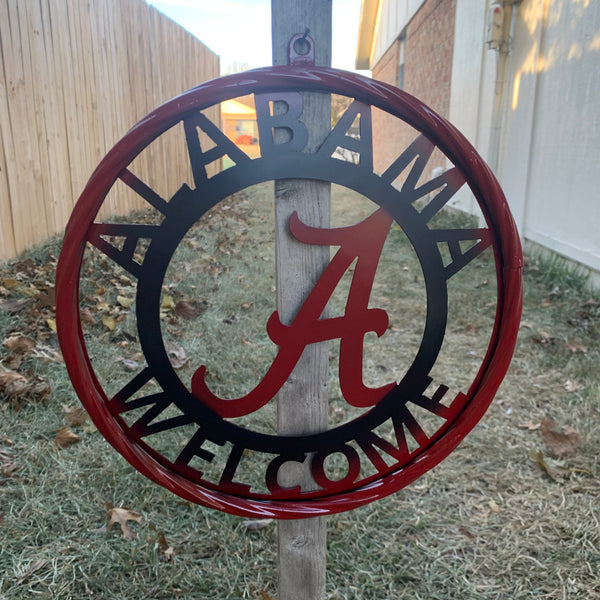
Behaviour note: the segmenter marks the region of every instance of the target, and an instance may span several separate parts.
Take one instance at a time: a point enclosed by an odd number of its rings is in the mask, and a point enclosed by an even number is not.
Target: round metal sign
[[[443,460],[484,415],[508,367],[516,339],[521,309],[521,253],[518,235],[499,184],[473,148],[452,126],[414,98],[389,85],[346,72],[314,67],[273,67],[208,81],[159,107],[128,132],[99,165],[79,199],[68,225],[57,271],[57,322],[60,342],[73,385],[101,433],[140,472],[188,500],[236,514],[296,518],[349,510],[399,490]],[[165,342],[164,305],[166,278],[177,251],[193,228],[206,226],[208,212],[251,186],[282,179],[307,179],[331,182],[369,199],[374,209],[364,219],[342,227],[317,228],[306,223],[294,212],[288,222],[289,231],[298,243],[331,247],[331,259],[291,323],[284,324],[274,309],[262,325],[274,350],[257,383],[237,395],[216,391],[211,359],[201,352],[190,377],[181,377]],[[383,246],[392,233],[406,240],[419,262],[424,292],[422,335],[397,376],[384,365],[385,379],[378,383],[364,380],[364,339],[389,335],[392,315],[371,296]],[[134,324],[127,334],[142,349],[125,380],[115,390],[110,375],[97,373],[82,322],[81,290],[85,277],[85,253],[92,251],[119,268],[135,291]],[[339,343],[338,380],[342,402],[352,408],[325,431],[306,435],[286,436],[244,420],[271,405],[308,345],[329,340]],[[478,267],[483,256],[492,256],[496,290],[487,342],[468,385],[439,380],[434,367],[447,340],[449,293],[453,280]],[[183,183],[166,199],[136,174],[135,160],[148,146],[178,128],[192,180]],[[259,135],[254,155],[234,143],[208,115],[207,110],[227,100],[249,95],[253,98]],[[302,117],[305,92],[333,93],[345,99],[344,110],[320,147],[312,153],[306,150],[310,133]],[[372,121],[375,116],[403,123],[415,136],[379,170],[374,167]],[[113,186],[124,185],[138,195],[160,218],[150,222],[135,214],[120,220],[103,219],[100,212]],[[436,226],[438,217],[462,190],[468,190],[480,208],[481,224]],[[346,272],[349,279],[344,314],[329,317],[324,310]],[[426,179],[427,165],[434,152],[444,156],[448,168]],[[312,486],[283,474],[284,466],[311,472]],[[227,156],[228,168],[210,177],[208,164]],[[432,415],[435,425],[425,425],[419,414]],[[288,132],[282,142],[274,133],[280,129]],[[210,299],[210,288],[197,291]],[[391,365],[400,361],[392,354],[388,358]]]

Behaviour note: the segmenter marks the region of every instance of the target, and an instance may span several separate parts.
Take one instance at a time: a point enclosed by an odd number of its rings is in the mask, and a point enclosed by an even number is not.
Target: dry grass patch
[[[590,291],[582,275],[559,262],[529,256],[525,269],[525,310],[513,365],[485,418],[447,460],[409,487],[374,504],[328,519],[328,600],[571,599],[600,599],[600,529],[599,522],[600,390],[598,381],[600,317],[599,297]],[[242,519],[186,503],[137,474],[103,439],[79,410],[61,359],[54,330],[52,283],[57,245],[53,243],[3,267],[0,273],[0,450],[0,599],[13,600],[30,597],[78,600],[91,597],[126,600],[262,598],[276,595],[276,540],[274,523],[255,530]],[[274,308],[271,187],[259,186],[215,208],[205,223],[189,232],[169,269],[161,303],[163,330],[182,380],[188,381],[198,364],[210,361],[215,392],[233,394],[254,386],[274,353],[262,325]],[[373,385],[399,376],[422,332],[424,298],[420,266],[400,231],[391,230],[371,298],[393,315],[388,337],[369,341],[364,380]],[[90,252],[86,258],[88,281],[82,288],[86,337],[98,371],[106,375],[115,390],[130,378],[141,351],[134,337],[134,289],[126,274],[105,264],[101,255]],[[491,256],[483,255],[470,276],[453,279],[448,333],[451,341],[442,351],[437,373],[458,390],[471,379],[487,343],[494,297]],[[336,187],[332,224],[352,223],[368,214],[372,204]],[[331,423],[349,419],[353,409],[340,400],[336,384],[336,344],[332,344]],[[250,425],[268,430],[272,425],[272,407],[265,407]],[[64,448],[54,441],[65,426],[81,440]],[[349,281],[343,281],[332,301],[332,315],[343,306]],[[458,215],[446,214],[444,223],[457,223]],[[108,527],[114,517],[124,524]]]

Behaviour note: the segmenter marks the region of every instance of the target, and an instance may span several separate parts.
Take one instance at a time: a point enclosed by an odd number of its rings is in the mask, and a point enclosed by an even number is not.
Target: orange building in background
[[[223,131],[231,141],[237,145],[242,147],[249,155],[253,155],[253,146],[258,154],[258,131],[256,117],[256,112],[254,108],[252,97],[243,97],[241,98],[227,100],[221,103],[221,118]]]

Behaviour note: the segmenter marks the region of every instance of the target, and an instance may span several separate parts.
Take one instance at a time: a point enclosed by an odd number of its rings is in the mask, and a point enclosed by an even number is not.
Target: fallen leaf
[[[163,295],[161,303],[161,308],[166,310],[175,308],[175,303],[173,297],[169,294],[163,294]]]
[[[19,464],[15,461],[13,456],[7,452],[1,451],[0,449],[0,473],[3,477],[8,478],[13,476],[15,472],[21,468]]]
[[[174,560],[175,554],[175,549],[171,546],[167,542],[165,534],[162,532],[158,532],[157,546],[160,550],[165,560],[170,561]]]
[[[44,346],[39,343],[34,351],[34,356],[41,358],[45,362],[51,362],[64,363],[64,359],[60,350],[61,349],[54,349],[48,346]]]
[[[108,522],[106,528],[107,532],[110,532],[114,524],[118,524],[120,527],[123,535],[126,539],[131,540],[135,539],[137,536],[136,532],[131,529],[128,524],[128,521],[133,521],[138,523],[142,523],[143,519],[142,515],[135,511],[130,510],[126,508],[116,508],[110,503],[106,503],[106,507],[108,515]]]
[[[576,392],[579,388],[578,384],[572,380],[568,380],[564,383],[564,387],[567,392]]]
[[[81,322],[89,325],[93,325],[96,324],[96,320],[92,314],[89,308],[85,308],[81,309],[80,314],[80,316]]]
[[[277,600],[268,594],[263,590],[260,591],[261,599],[264,600]]]
[[[168,354],[171,364],[174,369],[180,369],[184,367],[187,363],[189,359],[186,354],[184,348],[180,347],[169,349]]]
[[[158,532],[157,546],[162,549],[167,548],[169,545],[166,540],[166,536],[165,536],[164,532]],[[155,529],[151,524],[150,528],[155,530]]]
[[[2,465],[0,469],[0,473],[3,477],[8,478],[13,477],[16,472],[21,468],[19,464],[15,462],[6,465]]]
[[[114,331],[116,328],[116,322],[115,318],[109,315],[102,315],[101,320],[104,326],[111,331]]]
[[[576,473],[593,476],[593,472],[586,468],[580,467],[572,467],[565,464],[558,459],[554,459],[544,456],[542,451],[535,449],[529,449],[529,458],[534,461],[549,477],[555,481],[559,481],[559,477],[563,478],[568,478],[572,473]]]
[[[72,427],[77,427],[81,426],[88,420],[89,416],[87,412],[83,407],[79,406],[71,407],[67,405],[63,404],[62,406],[63,412],[63,416],[67,424]]]
[[[118,359],[125,371],[134,372],[140,370],[140,365],[137,361],[130,359],[122,357],[118,357]]]
[[[3,361],[9,369],[17,371],[21,366],[24,356],[22,355],[9,355],[2,359],[2,363]]]
[[[266,519],[262,519],[248,520],[244,521],[243,524],[246,528],[251,531],[255,531],[263,529],[270,525],[273,521],[273,519],[264,518]]]
[[[532,337],[534,342],[544,345],[548,344],[554,341],[554,336],[546,331],[540,330],[536,332],[535,331]]]
[[[199,315],[203,310],[203,309],[190,303],[184,301],[180,301],[175,304],[174,311],[176,315],[184,319],[190,319],[195,317]]]
[[[14,289],[18,284],[19,286],[19,282],[17,279],[13,278],[4,278],[2,284],[3,282],[3,286],[10,290],[10,289]]]
[[[19,409],[23,403],[43,400],[51,391],[48,382],[37,376],[32,382],[21,374],[11,371],[0,372],[0,393],[4,393],[12,402],[14,408]]]
[[[38,309],[49,307],[54,309],[56,305],[56,296],[55,289],[56,288],[52,287],[44,291],[41,291],[36,300],[35,307]]]
[[[117,302],[124,308],[130,308],[134,302],[134,299],[130,299],[126,297],[122,296],[117,296]]]
[[[49,383],[45,380],[41,378],[37,377],[36,379],[29,387],[27,395],[29,400],[36,401],[40,401],[47,397],[50,394],[51,390]]]
[[[22,335],[15,335],[11,336],[4,340],[3,345],[8,349],[13,352],[21,354],[26,354],[31,352],[35,349],[36,345],[36,341],[26,336]]]
[[[27,287],[23,285],[19,286],[15,289],[18,293],[26,297],[33,298],[37,298],[40,294],[39,290],[31,284]]]
[[[82,432],[86,434],[93,433],[97,431],[97,429],[94,423],[90,420],[88,420],[82,427]]]
[[[553,480],[556,481],[557,479],[557,475],[554,470],[548,463],[542,452],[542,451],[532,448],[529,451],[529,458],[547,475]]]
[[[216,278],[220,276],[224,271],[224,269],[218,264],[211,263],[208,268],[208,272],[211,277]]]
[[[29,258],[23,260],[16,263],[13,268],[13,272],[19,274],[24,275],[30,278],[34,276],[37,270],[37,266],[34,260]]]
[[[523,423],[518,425],[519,428],[526,429],[530,431],[534,431],[539,430],[541,426],[540,423],[534,423],[531,421],[526,422],[528,423]]]
[[[570,426],[564,426],[561,431],[556,422],[551,417],[547,416],[541,420],[541,430],[542,438],[546,447],[550,453],[558,457],[562,457],[574,454],[581,444],[582,440],[581,435]]]
[[[11,314],[19,312],[29,305],[33,303],[33,299],[14,298],[10,298],[0,303],[0,310],[7,313]]]
[[[12,371],[8,371],[6,372],[0,372],[0,393],[4,393],[9,397],[13,397],[20,394],[29,388],[29,382],[27,378],[20,374]]]
[[[46,323],[50,330],[56,333],[57,332],[57,328],[56,321],[55,319],[48,318],[50,319],[46,319]]]
[[[583,354],[587,353],[587,348],[580,344],[574,343],[573,344],[567,343],[567,348],[574,354],[579,352]]]
[[[228,256],[232,255],[228,247],[228,243],[227,240],[225,240],[218,243],[217,248],[220,251]]]
[[[66,448],[76,443],[81,441],[81,437],[74,433],[71,429],[67,427],[62,427],[58,432],[54,440],[54,444],[59,448]]]

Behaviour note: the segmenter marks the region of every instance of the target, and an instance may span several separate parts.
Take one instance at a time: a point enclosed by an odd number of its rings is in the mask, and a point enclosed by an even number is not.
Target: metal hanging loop
[[[288,47],[288,64],[294,66],[315,66],[315,44],[314,40],[309,34],[309,30],[307,29],[303,34],[295,34],[290,40]]]

